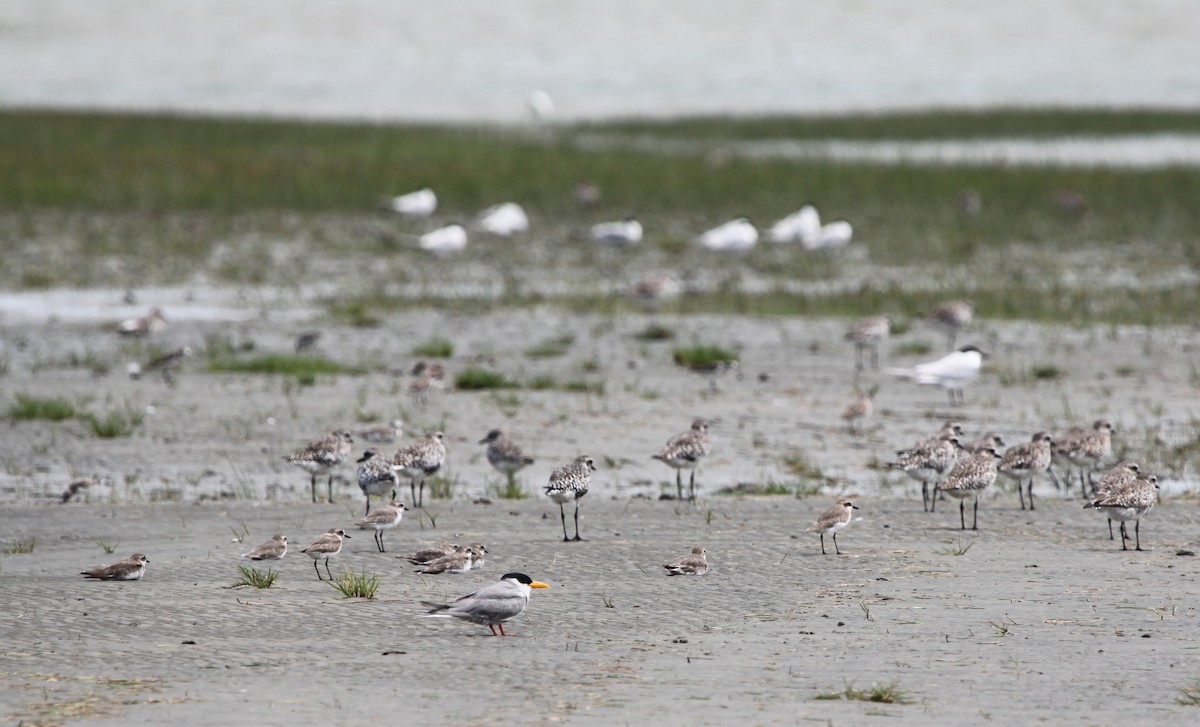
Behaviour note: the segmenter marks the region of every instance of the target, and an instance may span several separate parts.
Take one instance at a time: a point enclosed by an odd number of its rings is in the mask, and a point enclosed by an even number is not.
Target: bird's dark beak
[[[854,509],[860,509],[859,507],[855,505],[851,505],[851,508]]]
[[[352,537],[347,534],[344,534],[342,537],[346,539],[350,539]]]

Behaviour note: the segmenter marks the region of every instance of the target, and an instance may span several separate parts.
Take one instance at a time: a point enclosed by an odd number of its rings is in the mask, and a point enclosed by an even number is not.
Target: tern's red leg
[[[506,636],[506,634],[504,631],[502,623],[498,625],[501,637],[502,636]]]
[[[493,636],[497,635],[496,630],[494,625],[489,624],[489,627]]]

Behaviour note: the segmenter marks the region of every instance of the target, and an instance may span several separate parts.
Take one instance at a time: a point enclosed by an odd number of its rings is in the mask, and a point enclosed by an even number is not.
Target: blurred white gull
[[[527,215],[520,205],[511,202],[507,202],[489,208],[482,213],[477,226],[482,230],[498,236],[509,237],[528,230],[529,222]]]
[[[746,217],[739,217],[709,230],[697,238],[697,242],[708,249],[718,251],[743,251],[748,250],[756,244],[758,239],[758,231]]]
[[[590,238],[597,242],[609,245],[621,247],[638,243],[643,238],[643,229],[641,224],[635,219],[631,217],[625,220],[600,223],[590,228]]]
[[[454,224],[431,231],[421,236],[417,240],[420,248],[429,252],[440,255],[446,255],[460,252],[465,248],[468,239],[466,231],[461,225]]]
[[[981,370],[982,360],[988,356],[974,345],[967,345],[935,361],[919,364],[910,369],[889,368],[886,372],[895,376],[911,379],[919,384],[940,386],[947,390],[951,405],[963,403],[963,388],[975,380]]]
[[[428,218],[436,211],[438,202],[436,195],[430,188],[424,188],[413,192],[391,198],[386,201],[387,206],[394,211],[407,217],[416,218]]]
[[[815,239],[819,236],[821,229],[820,217],[818,211],[813,205],[805,204],[797,211],[781,219],[774,224],[768,234],[768,238],[773,242],[780,243],[807,242]]]
[[[526,99],[526,106],[532,118],[536,122],[543,122],[547,121],[555,115],[556,107],[554,100],[548,93],[542,90],[533,90],[528,95]]]
[[[852,240],[853,230],[849,222],[842,220],[836,220],[820,227],[815,237],[810,240],[803,240],[802,243],[805,249],[810,250],[835,249],[846,245]]]

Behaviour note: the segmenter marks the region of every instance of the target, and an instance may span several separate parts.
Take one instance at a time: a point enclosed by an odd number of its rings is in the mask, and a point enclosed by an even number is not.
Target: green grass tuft
[[[454,350],[454,346],[453,342],[447,339],[439,337],[435,337],[415,346],[412,351],[414,356],[424,358],[449,358],[453,356]]]
[[[478,367],[469,367],[455,376],[454,385],[457,390],[472,391],[511,388],[517,388],[519,384],[500,373]]]
[[[651,323],[633,336],[638,340],[649,342],[655,342],[671,340],[675,337],[675,332],[673,328],[661,324]]]
[[[36,537],[31,536],[11,541],[4,546],[4,552],[7,554],[32,554],[36,546]]]
[[[104,439],[124,437],[132,435],[135,430],[143,424],[145,416],[143,412],[132,409],[128,409],[124,412],[114,410],[101,417],[89,412],[82,417],[95,436]]]
[[[318,375],[350,374],[355,375],[363,373],[362,369],[346,365],[318,356],[281,353],[269,353],[250,358],[242,358],[219,356],[210,360],[207,365],[208,370],[214,372],[293,375],[303,380],[312,378]]]
[[[377,573],[367,577],[364,569],[358,575],[346,568],[334,581],[325,581],[345,598],[356,598],[373,599],[381,581],[381,577]]]
[[[1200,707],[1200,680],[1192,686],[1181,688],[1175,700],[1177,704],[1184,706],[1189,706]]]
[[[566,354],[575,341],[575,337],[572,333],[549,338],[543,340],[534,346],[526,349],[524,353],[527,358],[553,358],[560,357]]]
[[[489,487],[489,492],[500,499],[511,500],[520,500],[527,499],[533,496],[531,492],[513,478],[508,480],[502,484],[494,484]]]
[[[897,680],[884,684],[872,684],[868,689],[858,689],[850,682],[845,682],[843,690],[818,693],[813,699],[820,700],[836,700],[859,701],[893,704],[908,704],[912,702],[907,692],[899,687]]]
[[[232,584],[229,588],[251,587],[259,589],[268,589],[272,587],[278,578],[278,572],[269,568],[264,572],[252,567],[238,564],[240,575],[239,579]]]
[[[736,352],[717,345],[698,344],[692,346],[675,348],[672,353],[676,364],[690,368],[709,368],[723,363],[736,362],[739,356]]]
[[[60,421],[76,417],[79,413],[77,407],[67,399],[60,397],[40,397],[18,393],[15,398],[16,402],[9,408],[9,417],[14,420],[41,420]]]

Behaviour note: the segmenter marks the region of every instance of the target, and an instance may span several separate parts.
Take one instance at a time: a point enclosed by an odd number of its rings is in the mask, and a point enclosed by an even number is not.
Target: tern
[[[521,614],[527,608],[532,588],[550,588],[547,584],[534,580],[522,573],[507,573],[498,582],[473,593],[459,598],[449,604],[421,601],[431,609],[424,617],[435,618],[457,618],[490,627],[493,635],[507,636],[503,628],[503,623]]]
[[[989,356],[975,345],[967,345],[937,360],[917,365],[910,369],[890,368],[886,372],[898,377],[911,379],[919,384],[940,386],[948,391],[951,406],[964,403],[963,388],[975,380],[981,370],[982,361]]]

